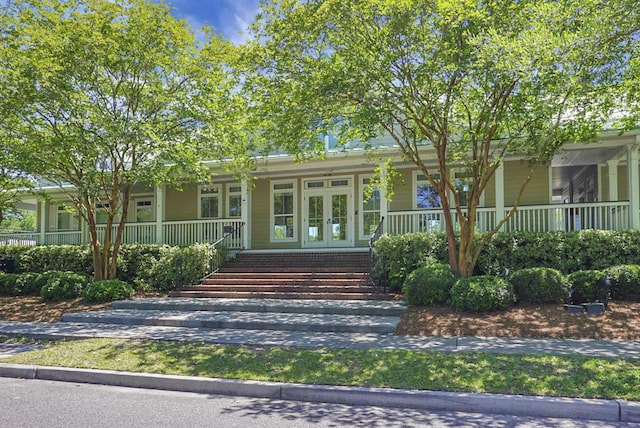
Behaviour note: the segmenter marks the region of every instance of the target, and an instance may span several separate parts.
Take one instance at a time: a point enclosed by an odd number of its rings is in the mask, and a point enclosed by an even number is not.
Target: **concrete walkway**
[[[110,338],[143,339],[179,341],[195,341],[207,343],[264,346],[286,346],[306,348],[363,349],[377,348],[382,349],[425,350],[444,352],[485,352],[492,353],[525,354],[539,353],[561,355],[576,355],[629,358],[640,358],[640,341],[620,341],[557,339],[537,339],[462,337],[410,337],[387,334],[372,334],[292,331],[200,328],[91,323],[58,322],[54,323],[18,322],[0,322],[0,334],[4,335],[51,339]]]
[[[539,397],[401,390],[380,388],[359,388],[244,381],[77,369],[0,364],[0,376],[88,383],[216,394],[233,395],[331,403],[504,414],[543,417],[556,417],[617,422],[640,422],[640,402]],[[75,322],[38,323],[33,322],[0,322],[0,335],[53,339],[110,338],[143,339],[265,346],[286,346],[306,348],[428,350],[443,352],[485,352],[489,353],[579,355],[640,359],[640,341],[618,341],[551,339],[522,339],[467,337],[406,337],[389,334],[321,332],[286,330],[220,329],[156,325],[139,325]],[[319,313],[326,317],[344,318],[344,313],[335,307],[348,309],[353,302],[320,302],[318,308],[309,307],[304,311],[310,315]],[[0,344],[0,358],[34,349],[34,345]],[[277,305],[300,305],[300,302],[252,302],[251,305],[261,305],[261,311],[268,312]],[[145,306],[146,310],[157,310],[157,301],[144,301],[135,304]],[[199,301],[193,311],[209,311],[213,308],[204,301]],[[225,302],[228,311],[242,309]],[[181,305],[192,304],[182,300]]]

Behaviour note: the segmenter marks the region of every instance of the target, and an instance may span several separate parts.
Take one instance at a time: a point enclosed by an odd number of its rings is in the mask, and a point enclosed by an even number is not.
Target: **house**
[[[136,189],[133,195],[124,237],[124,243],[164,243],[172,245],[185,245],[197,242],[215,242],[226,235],[231,247],[255,250],[312,250],[366,248],[370,237],[384,217],[383,230],[391,234],[443,230],[443,220],[438,197],[423,176],[413,165],[403,162],[390,139],[381,138],[377,143],[384,156],[392,156],[402,177],[391,200],[377,189],[369,200],[364,191],[376,166],[363,148],[355,146],[340,150],[327,138],[327,159],[296,163],[292,157],[284,154],[273,154],[256,170],[254,183],[238,182],[211,166],[214,175],[211,182],[202,185],[185,184],[181,190],[166,186]],[[566,145],[549,165],[539,168],[526,189],[516,213],[503,227],[508,231],[572,231],[584,229],[616,230],[640,227],[640,182],[639,163],[640,129],[624,133],[612,130],[601,133],[598,143]],[[38,230],[32,233],[0,234],[0,242],[27,242],[40,245],[61,244],[81,244],[89,242],[87,230],[63,205],[32,200],[27,202],[37,211]],[[514,157],[505,160],[482,198],[476,224],[480,232],[492,229],[509,210],[527,173],[522,160]],[[465,178],[460,171],[451,171],[452,179],[464,192]],[[55,199],[63,196],[56,188],[44,188]],[[426,147],[424,159],[435,159]]]

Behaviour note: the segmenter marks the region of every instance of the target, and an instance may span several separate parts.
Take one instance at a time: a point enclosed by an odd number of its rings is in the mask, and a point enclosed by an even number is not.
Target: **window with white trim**
[[[96,224],[106,224],[107,222],[108,216],[108,212],[110,205],[109,203],[98,203],[96,205],[95,218]]]
[[[468,203],[468,197],[471,190],[472,182],[470,173],[466,171],[456,171],[453,178],[454,186],[458,192],[461,207],[466,207]]]
[[[360,239],[364,240],[368,239],[376,231],[381,219],[381,197],[380,192],[377,186],[373,186],[369,195],[366,190],[370,183],[370,177],[363,177],[361,182],[360,197],[361,206],[360,225],[361,234]]]
[[[238,184],[228,184],[227,187],[227,214],[228,218],[240,218],[242,215],[242,186]]]
[[[292,181],[283,182],[284,181],[271,182],[271,241],[295,241],[297,238],[297,223],[296,214],[297,210],[296,191],[296,183]]]
[[[64,205],[59,205],[57,208],[57,230],[72,230],[74,225],[73,219],[73,215]]]
[[[427,179],[424,174],[415,171],[414,176],[414,209],[429,209],[441,207],[441,200],[440,196],[436,190]],[[439,175],[434,175],[434,179],[439,179]]]
[[[154,212],[153,199],[136,199],[135,204],[135,214],[136,222],[140,223],[145,222],[150,222],[154,221]]]
[[[199,186],[199,218],[220,218],[220,186]]]

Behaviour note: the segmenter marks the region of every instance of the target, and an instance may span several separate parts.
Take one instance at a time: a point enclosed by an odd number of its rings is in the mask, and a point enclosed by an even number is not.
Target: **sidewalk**
[[[375,334],[315,332],[264,330],[245,330],[133,325],[94,323],[75,323],[67,322],[47,323],[25,322],[0,322],[0,334],[49,339],[110,338],[143,339],[179,341],[196,341],[208,343],[262,346],[285,346],[309,348],[323,347],[341,349],[383,349],[426,350],[444,352],[479,352],[521,354],[542,353],[560,355],[576,355],[629,358],[640,358],[640,341],[621,341],[558,339],[484,338],[476,337],[411,337]]]
[[[0,364],[0,376],[168,390],[223,395],[237,395],[263,398],[357,405],[410,408],[427,410],[490,413],[540,417],[552,417],[615,422],[640,422],[640,402],[629,402],[621,400],[603,400],[482,394],[403,390],[380,388],[362,388],[246,381],[65,368]],[[216,329],[146,325],[59,322],[53,323],[21,322],[0,322],[0,335],[53,339],[108,338],[143,339],[178,341],[195,341],[216,344],[223,344],[314,348],[426,350],[444,352],[481,352],[519,354],[542,353],[546,354],[595,356],[640,359],[640,341],[618,341],[551,339],[528,339],[461,337],[406,337],[387,334],[313,332],[297,331]],[[0,344],[0,358],[33,349],[34,345]]]

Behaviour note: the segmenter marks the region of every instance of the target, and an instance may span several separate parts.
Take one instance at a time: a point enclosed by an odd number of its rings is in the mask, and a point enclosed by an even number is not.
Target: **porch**
[[[586,229],[605,230],[623,230],[631,227],[631,209],[628,201],[535,205],[521,206],[503,226],[502,231],[524,231],[539,232],[562,231],[577,231]],[[198,220],[130,223],[126,224],[122,242],[128,244],[150,244],[189,245],[195,243],[214,243],[228,234],[227,240],[229,246],[236,249],[245,248],[260,249],[252,247],[243,221],[235,219],[208,219]],[[389,211],[385,213],[384,231],[393,235],[415,232],[444,232],[444,221],[442,209],[429,209],[398,211]],[[81,245],[89,242],[88,232],[85,227],[74,231],[53,231],[0,233],[0,244],[37,245]],[[477,232],[483,233],[492,230],[511,208],[506,206],[502,209],[491,207],[479,208],[476,215]],[[97,227],[100,238],[104,236],[106,225]]]

